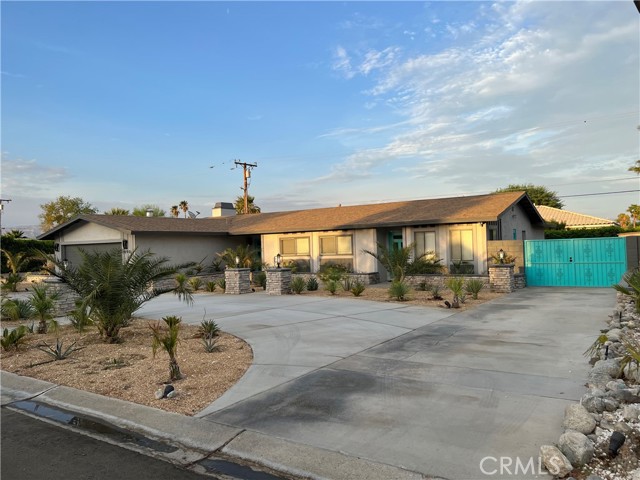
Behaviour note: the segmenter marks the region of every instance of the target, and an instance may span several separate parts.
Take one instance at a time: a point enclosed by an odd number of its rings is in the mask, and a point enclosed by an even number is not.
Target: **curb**
[[[318,480],[336,479],[345,480],[424,480],[430,477],[398,467],[311,446],[299,444],[275,437],[215,422],[202,418],[185,416],[137,404],[6,372],[0,371],[0,396],[2,408],[21,402],[34,402],[67,411],[127,432],[139,434],[158,442],[176,447],[169,452],[134,447],[130,445],[119,445],[141,453],[162,458],[172,463],[201,470],[197,463],[213,456],[235,462],[241,465],[255,465],[268,472],[282,475],[288,478],[300,478]]]

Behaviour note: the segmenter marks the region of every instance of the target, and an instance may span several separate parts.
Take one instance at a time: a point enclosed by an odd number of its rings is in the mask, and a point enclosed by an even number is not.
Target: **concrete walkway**
[[[533,458],[536,466],[539,446],[556,441],[560,434],[564,406],[582,396],[588,365],[582,354],[594,340],[616,301],[613,289],[566,289],[526,288],[463,313],[447,310],[328,297],[296,296],[270,297],[264,294],[197,296],[193,308],[180,303],[169,294],[149,302],[139,314],[149,319],[175,314],[196,325],[205,317],[214,319],[222,328],[247,340],[254,350],[255,363],[237,385],[193,419],[116,400],[2,373],[3,404],[35,396],[42,401],[104,418],[116,424],[175,441],[204,453],[215,451],[310,478],[399,479],[425,476],[465,479],[500,477],[505,478],[540,478],[537,469],[513,473],[517,459],[524,466]],[[510,471],[499,471],[499,457],[509,457],[513,462]]]

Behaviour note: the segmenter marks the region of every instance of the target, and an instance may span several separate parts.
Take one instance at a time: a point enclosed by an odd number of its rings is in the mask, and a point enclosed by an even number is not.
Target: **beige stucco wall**
[[[371,250],[375,250],[376,234],[375,229],[363,229],[361,230],[347,230],[315,232],[304,232],[293,234],[268,234],[262,236],[262,253],[263,261],[273,266],[274,264],[274,258],[280,251],[280,239],[285,238],[308,237],[310,241],[310,256],[287,256],[285,260],[310,259],[312,272],[316,272],[319,268],[320,264],[320,237],[332,235],[353,235],[353,268],[354,272],[365,273],[377,272],[376,262],[375,258],[363,252],[364,249]],[[325,258],[340,258],[340,256]]]
[[[54,241],[63,244],[76,244],[119,242],[126,237],[123,233],[115,229],[92,223],[83,223],[74,225],[60,231]]]

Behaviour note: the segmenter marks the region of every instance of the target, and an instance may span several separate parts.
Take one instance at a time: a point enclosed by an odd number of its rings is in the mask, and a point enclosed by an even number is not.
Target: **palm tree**
[[[6,265],[11,270],[5,281],[3,288],[6,288],[13,292],[16,292],[18,283],[22,280],[22,275],[20,273],[31,257],[24,252],[11,252],[5,249],[1,249],[2,254],[6,255]]]
[[[628,171],[634,172],[640,175],[640,160],[637,160],[634,166],[630,167],[629,167]]]
[[[261,211],[260,207],[254,204],[255,198],[249,194],[247,197],[248,212],[247,213],[251,214],[260,213]],[[237,196],[234,206],[237,214],[244,214],[244,196]]]
[[[177,218],[179,215],[179,209],[178,205],[173,205],[172,207],[171,205],[170,213],[173,218]]]
[[[180,380],[182,376],[176,357],[177,346],[179,342],[178,336],[182,319],[175,316],[167,316],[162,319],[166,325],[164,328],[159,321],[158,323],[149,325],[153,335],[152,346],[154,359],[158,349],[161,347],[169,354],[169,361],[170,381]]]
[[[414,244],[401,248],[388,249],[384,244],[377,243],[377,252],[373,252],[368,250],[362,250],[366,253],[376,258],[393,277],[393,282],[403,282],[407,269],[411,263],[411,259],[414,249]],[[426,254],[421,255],[416,260],[425,256]]]
[[[184,200],[179,203],[179,207],[184,213],[184,217],[187,218],[187,213],[189,209],[188,201]]]
[[[11,231],[4,235],[16,239],[21,239],[26,238],[25,233],[24,231],[17,229],[12,229]]]
[[[126,216],[130,215],[130,211],[126,209],[115,207],[109,210],[104,212],[105,215],[115,215]]]
[[[619,224],[621,228],[625,229],[629,227],[631,221],[630,216],[624,213],[620,213],[617,218],[617,223]]]
[[[57,327],[57,323],[53,321],[53,315],[52,313],[55,307],[55,303],[59,298],[59,292],[55,292],[49,293],[48,289],[43,285],[37,285],[33,287],[29,301],[34,311],[34,316],[38,318],[39,321],[37,329],[37,333],[42,334],[46,334],[48,329],[48,320],[55,330]]]
[[[217,254],[224,262],[228,267],[236,267],[236,257],[239,259],[239,266],[246,268],[251,268],[255,263],[259,262],[258,252],[252,247],[248,245],[241,245],[234,249],[230,247],[221,253]]]
[[[640,205],[634,204],[633,204],[628,207],[627,211],[630,215],[631,223],[632,221],[633,228],[636,228],[637,221],[640,216]]]
[[[115,343],[120,341],[119,332],[121,328],[127,326],[135,311],[152,298],[169,291],[175,291],[175,287],[160,289],[155,286],[158,281],[174,275],[181,266],[167,265],[168,259],[163,257],[157,257],[149,251],[140,253],[135,249],[123,259],[121,249],[117,248],[104,252],[91,252],[80,249],[82,261],[78,267],[66,266],[51,256],[45,255],[58,269],[48,271],[63,279],[80,297],[82,301],[80,308],[90,312],[90,316],[107,342]],[[189,291],[178,292],[179,299],[191,303],[192,297]]]

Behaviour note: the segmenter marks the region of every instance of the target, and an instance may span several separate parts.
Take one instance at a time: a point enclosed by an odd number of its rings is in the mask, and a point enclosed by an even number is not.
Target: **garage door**
[[[80,252],[81,249],[87,252],[106,252],[117,248],[121,248],[121,244],[118,242],[114,243],[103,243],[79,245],[67,245],[63,247],[63,258],[68,261],[70,266],[76,267],[80,265],[83,257]]]
[[[525,241],[525,271],[527,285],[534,286],[593,287],[608,287],[620,281],[627,268],[626,259],[626,242],[624,238],[612,237],[610,238],[595,238],[552,240],[531,240]]]

